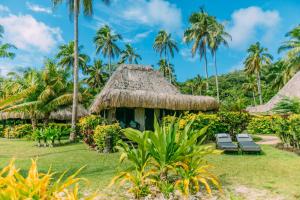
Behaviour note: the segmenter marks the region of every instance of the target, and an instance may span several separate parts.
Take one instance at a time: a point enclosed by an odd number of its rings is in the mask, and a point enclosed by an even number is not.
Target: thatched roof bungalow
[[[56,111],[51,112],[50,117],[51,120],[58,121],[70,121],[72,118],[72,106],[68,106],[70,107],[63,108]],[[19,119],[26,120],[30,119],[30,115],[24,112],[0,112],[0,120]],[[80,104],[78,107],[78,118],[83,117],[89,114],[88,110],[85,109],[83,105]],[[41,115],[36,118],[40,119],[43,119],[44,117]]]
[[[253,114],[272,114],[272,110],[276,105],[277,104],[286,97],[289,98],[300,98],[300,70],[299,72],[295,74],[293,78],[289,80],[287,84],[268,102],[266,104],[253,107],[249,107],[248,106],[247,111]]]
[[[214,98],[206,96],[199,96],[185,95],[180,93],[177,88],[164,78],[160,72],[154,70],[150,67],[138,65],[130,65],[124,64],[119,66],[117,70],[112,75],[103,89],[97,96],[91,106],[90,111],[92,113],[99,113],[104,110],[108,111],[107,116],[110,120],[115,119],[127,123],[130,121],[137,121],[140,125],[141,129],[148,129],[153,124],[154,112],[157,117],[163,113],[171,110],[174,111],[187,111],[191,110],[196,111],[209,111],[218,109],[218,103]]]

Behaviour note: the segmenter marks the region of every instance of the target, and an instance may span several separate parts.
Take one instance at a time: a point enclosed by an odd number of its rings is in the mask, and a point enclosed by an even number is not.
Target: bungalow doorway
[[[154,109],[145,109],[145,130],[154,130]]]

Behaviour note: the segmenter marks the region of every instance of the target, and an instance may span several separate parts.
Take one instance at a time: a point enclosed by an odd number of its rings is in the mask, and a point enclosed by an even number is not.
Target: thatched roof
[[[21,112],[0,112],[0,120],[15,119],[29,119],[29,118],[28,114]]]
[[[69,107],[62,109],[59,110],[54,112],[51,112],[50,119],[57,120],[71,120],[72,118],[72,106],[69,106]],[[78,118],[83,117],[89,114],[87,110],[85,109],[83,105],[79,104],[78,106],[78,110],[77,114]]]
[[[272,113],[272,110],[278,102],[279,103],[283,98],[287,97],[288,98],[293,98],[295,97],[300,98],[300,71],[296,74],[295,74],[293,78],[289,80],[287,84],[268,102],[266,104],[253,107],[248,107],[247,110],[248,112],[253,113],[266,113],[264,114]]]
[[[124,64],[119,66],[110,78],[100,94],[98,94],[90,109],[93,114],[105,109],[120,107],[133,107],[152,108],[176,110],[196,110],[205,111],[218,109],[218,103],[214,98],[206,96],[200,96],[184,95],[180,93],[176,87],[171,84],[163,77],[161,73],[152,69],[151,67],[138,65],[130,65]]]
[[[72,118],[72,106],[69,106],[69,107],[61,109],[57,111],[51,112],[50,117],[50,119],[55,120],[71,120]],[[0,112],[0,120],[15,119],[30,119],[30,117],[27,113],[21,112]],[[78,117],[82,117],[87,115],[89,114],[87,110],[81,105],[79,103],[78,110]],[[45,117],[41,116],[36,117],[39,119],[43,119]]]

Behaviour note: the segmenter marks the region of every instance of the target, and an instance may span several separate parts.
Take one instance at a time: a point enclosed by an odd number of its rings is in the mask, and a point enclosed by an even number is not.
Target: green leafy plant
[[[235,137],[235,135],[240,133],[244,130],[245,130],[250,120],[250,115],[246,112],[220,112],[216,115],[218,115],[220,119],[220,124],[225,127],[227,133],[228,132],[234,139]]]
[[[7,138],[18,138],[29,137],[30,139],[32,132],[32,128],[30,124],[21,124],[17,125],[8,125],[3,132],[4,132],[4,136]]]
[[[137,147],[131,146],[119,140],[117,148],[122,152],[120,160],[128,159],[134,165],[134,171],[123,172],[112,180],[111,185],[118,183],[122,185],[125,183],[130,183],[130,192],[134,194],[136,198],[155,192],[148,189],[155,186],[164,196],[168,198],[170,194],[176,189],[182,191],[186,198],[192,192],[200,191],[199,185],[203,184],[206,188],[208,193],[211,193],[210,183],[220,188],[219,180],[211,173],[207,169],[207,165],[199,161],[206,155],[215,152],[209,147],[204,147],[200,145],[205,139],[208,127],[204,127],[199,131],[193,131],[191,128],[193,121],[191,121],[182,128],[179,120],[174,117],[171,121],[164,123],[160,125],[156,119],[154,123],[154,131],[146,131],[142,132],[130,128],[122,130],[125,136],[137,145]],[[187,187],[192,188],[187,191],[182,189],[187,180],[192,182]]]
[[[277,123],[281,120],[281,117],[279,116],[274,115],[272,116],[257,116],[252,118],[249,123],[247,127],[247,131],[251,134],[275,134],[276,132],[275,128]]]
[[[81,133],[83,136],[83,141],[89,146],[94,149],[96,146],[93,135],[94,135],[94,131],[97,126],[99,125],[103,125],[107,124],[107,120],[101,117],[94,115],[91,115],[84,117],[79,120],[79,125]]]
[[[154,124],[154,129],[153,133],[149,134],[150,143],[149,150],[152,157],[154,161],[155,165],[159,171],[160,177],[164,181],[167,177],[168,170],[170,166],[186,157],[192,156],[195,152],[194,150],[197,143],[199,137],[204,136],[206,132],[208,127],[203,128],[199,131],[192,131],[191,126],[194,123],[191,121],[184,127],[183,131],[179,131],[180,122],[176,122],[174,119],[169,126],[164,125],[160,126],[156,118]]]
[[[98,150],[102,152],[104,151],[109,152],[114,151],[114,147],[116,146],[117,142],[120,139],[120,135],[121,129],[118,123],[110,125],[98,125],[95,130],[93,137],[94,140],[96,145],[97,145]]]
[[[37,141],[39,143],[37,144],[40,148],[41,144],[41,140],[43,139],[42,130],[43,129],[37,129],[33,131],[33,139]]]
[[[209,194],[211,194],[212,189],[210,184],[214,185],[216,187],[221,191],[221,187],[220,182],[216,176],[209,171],[209,169],[213,167],[209,165],[204,163],[201,156],[194,156],[192,157],[187,159],[182,162],[178,162],[175,164],[175,168],[179,177],[176,181],[174,186],[180,190],[184,197],[188,197],[190,194],[194,194],[200,191],[200,186],[203,185],[208,193]]]
[[[290,98],[286,97],[283,99],[278,103],[277,103],[273,109],[273,110],[275,113],[284,114],[300,114],[300,99],[298,98]]]
[[[65,175],[67,171],[65,172],[57,179],[53,177],[54,173],[49,170],[47,173],[39,173],[36,160],[32,160],[31,166],[28,172],[28,176],[26,177],[22,175],[24,174],[19,172],[22,170],[17,169],[14,163],[14,160],[12,160],[9,165],[3,168],[0,172],[0,199],[8,199],[12,200],[23,199],[67,199],[71,200],[88,199],[94,199],[96,195],[95,194],[85,197],[81,197],[79,193],[79,182],[84,181],[84,179],[80,178],[76,178],[82,169],[67,177]]]

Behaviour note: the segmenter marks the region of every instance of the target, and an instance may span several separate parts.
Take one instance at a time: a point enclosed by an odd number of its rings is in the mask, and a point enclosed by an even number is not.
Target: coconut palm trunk
[[[30,118],[32,126],[32,128],[34,131],[37,127],[37,119],[35,114],[31,113],[30,114]]]
[[[257,81],[258,91],[259,97],[260,105],[263,104],[262,96],[261,83],[260,72],[257,72]]]
[[[217,99],[219,103],[220,101],[219,89],[218,74],[217,63],[217,59],[216,52],[214,54],[214,61],[215,75],[215,79],[217,94]]]
[[[112,75],[111,62],[111,54],[107,55],[109,56],[109,75]]]
[[[207,59],[206,50],[204,50],[204,54],[205,66],[206,82],[206,91],[209,91],[208,74]]]
[[[76,137],[76,124],[77,120],[78,102],[78,89],[79,85],[78,80],[78,1],[76,0],[74,0],[74,64],[73,73],[74,82],[73,97],[72,116],[72,130],[70,134],[69,140],[72,142],[74,142]]]
[[[255,93],[256,92],[252,91],[252,94],[254,106],[256,106],[256,100]]]

